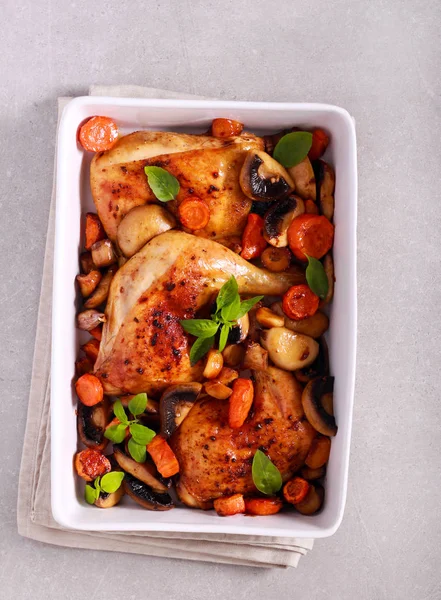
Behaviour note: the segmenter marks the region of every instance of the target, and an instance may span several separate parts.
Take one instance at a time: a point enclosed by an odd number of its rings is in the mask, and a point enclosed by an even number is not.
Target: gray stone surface
[[[441,293],[440,272],[440,49],[441,6],[438,0],[319,0],[312,2],[237,0],[200,2],[188,0],[98,1],[5,0],[1,1],[0,179],[2,270],[1,285],[0,408],[1,421],[0,592],[1,599],[80,599],[88,596],[138,598],[288,598],[346,600],[438,600],[441,596],[439,561],[441,557],[440,470],[440,313],[435,309]],[[359,149],[359,348],[350,483],[345,519],[336,536],[319,542],[297,571],[264,571],[56,548],[20,538],[16,531],[16,493],[30,376],[52,175],[57,95],[83,95],[92,83],[149,85],[228,99],[322,101],[344,106],[356,117]]]

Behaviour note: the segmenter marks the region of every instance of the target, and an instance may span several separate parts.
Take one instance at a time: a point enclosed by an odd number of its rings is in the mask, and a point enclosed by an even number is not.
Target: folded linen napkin
[[[19,533],[25,537],[61,546],[110,551],[116,551],[164,557],[261,567],[296,567],[301,556],[313,548],[313,540],[249,535],[143,532],[90,532],[70,530],[59,526],[52,517],[50,494],[50,366],[51,344],[51,308],[55,209],[55,186],[56,164],[54,170],[54,183],[51,200],[38,319],[28,412],[19,483],[17,520]],[[164,90],[137,86],[91,86],[90,95],[147,98],[187,98],[190,96]],[[58,102],[59,116],[70,98],[60,98]]]

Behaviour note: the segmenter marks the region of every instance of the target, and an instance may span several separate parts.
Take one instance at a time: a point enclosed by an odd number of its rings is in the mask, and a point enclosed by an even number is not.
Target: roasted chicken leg
[[[156,237],[147,244],[116,273],[111,285],[106,311],[107,321],[104,325],[98,358],[95,367],[96,373],[101,379],[107,393],[132,393],[160,391],[171,384],[201,380],[203,367],[201,361],[192,367],[189,358],[189,349],[191,342],[179,323],[180,319],[194,318],[195,314],[232,275],[236,277],[240,293],[244,295],[268,294],[281,295],[294,283],[296,276],[288,273],[273,273],[256,267],[225,247],[213,241],[196,237],[180,231],[170,231]]]
[[[263,449],[279,469],[284,481],[288,480],[303,464],[316,432],[304,417],[301,401],[302,388],[291,373],[270,366],[266,371],[254,371],[255,385],[255,396],[251,416],[240,429],[231,429],[228,424],[229,403],[206,396],[197,402],[173,436],[170,442],[180,464],[180,478],[177,488],[180,498],[186,505],[209,509],[212,499],[237,493],[252,493],[256,491],[251,472],[252,460],[257,449]]]
[[[210,210],[210,220],[207,226],[195,234],[215,239],[241,235],[251,206],[251,201],[242,193],[239,183],[239,174],[248,149],[263,150],[263,140],[251,134],[222,139],[204,135],[191,135],[166,132],[140,131],[121,138],[111,150],[96,154],[92,162],[90,179],[93,198],[101,221],[110,239],[115,241],[118,225],[130,209],[148,202],[157,202],[148,184],[144,169],[148,164],[163,167],[180,181],[180,191],[176,200],[168,203],[168,208],[176,214],[180,202],[186,198],[196,196],[206,201]]]

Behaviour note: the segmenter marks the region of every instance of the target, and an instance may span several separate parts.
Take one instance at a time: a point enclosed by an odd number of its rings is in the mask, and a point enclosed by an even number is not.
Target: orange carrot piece
[[[74,465],[78,475],[88,482],[93,481],[96,477],[104,475],[106,473],[110,472],[111,466],[109,459],[96,449],[87,449],[75,454]]]
[[[90,406],[94,406],[103,400],[103,387],[100,380],[92,374],[86,373],[78,379],[75,385],[76,392],[83,405]]]
[[[212,135],[215,137],[222,138],[227,137],[236,136],[240,135],[243,130],[244,126],[243,124],[237,121],[229,119],[221,118],[215,118],[212,123]]]
[[[332,248],[334,235],[334,227],[327,218],[322,215],[308,214],[302,214],[294,219],[291,223],[288,229],[288,244],[295,257],[304,262],[307,262],[307,255],[320,259]]]
[[[214,507],[219,516],[231,516],[237,514],[241,514],[245,513],[245,503],[244,498],[242,494],[236,494],[226,497],[222,497],[214,500]]]
[[[79,134],[79,140],[84,149],[88,151],[95,152],[105,151],[111,149],[116,142],[119,134],[117,126],[113,120],[107,117],[101,116],[94,116],[81,126]]]
[[[102,224],[97,214],[93,213],[86,213],[85,236],[85,246],[86,250],[90,250],[93,244],[106,238],[106,233]]]
[[[306,199],[308,200],[304,201],[305,207],[305,213],[310,214],[314,214],[319,215],[319,209],[316,203],[311,199]]]
[[[251,380],[242,378],[237,378],[233,384],[233,391],[229,400],[229,424],[231,428],[238,428],[243,425],[247,417],[253,402],[254,394],[254,388]]]
[[[102,337],[102,326],[99,325],[94,328],[90,330],[89,329],[89,333],[93,336],[92,337],[99,341],[101,341]]]
[[[246,512],[247,514],[264,516],[268,515],[272,515],[278,513],[283,506],[283,502],[279,498],[276,497],[272,498],[246,498],[245,501]]]
[[[312,144],[308,154],[309,160],[318,160],[324,153],[326,149],[329,144],[329,138],[327,134],[321,129],[315,129],[312,133]]]
[[[98,356],[100,344],[99,340],[92,338],[87,342],[80,347],[85,353],[88,358],[94,365]]]
[[[278,248],[270,246],[264,250],[261,256],[263,266],[273,272],[281,272],[286,270],[290,265],[292,256],[290,250],[285,247]]]
[[[308,493],[310,488],[310,483],[304,479],[300,477],[295,477],[284,485],[283,490],[283,494],[286,501],[292,504],[296,504],[304,500]]]
[[[311,317],[316,313],[319,307],[320,300],[318,296],[312,292],[308,285],[304,284],[293,286],[287,291],[283,297],[282,305],[283,311],[291,320],[302,320],[306,318]]]
[[[193,231],[205,228],[209,222],[210,216],[210,210],[208,205],[205,200],[195,197],[185,199],[180,205],[178,209],[179,218],[183,226]]]
[[[258,258],[263,252],[268,245],[263,236],[264,219],[255,213],[250,213],[242,237],[242,250],[240,256],[247,260]]]
[[[159,435],[156,435],[153,439],[147,446],[147,450],[151,456],[156,466],[159,473],[164,477],[171,477],[179,472],[179,464],[174,453],[166,440]]]

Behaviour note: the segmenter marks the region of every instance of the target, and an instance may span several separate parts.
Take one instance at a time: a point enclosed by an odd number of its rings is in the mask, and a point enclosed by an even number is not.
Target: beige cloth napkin
[[[261,567],[296,567],[301,556],[313,548],[313,540],[305,539],[223,534],[199,534],[148,532],[86,532],[65,529],[58,525],[52,517],[50,495],[50,365],[51,343],[51,310],[55,201],[55,177],[52,193],[37,328],[28,412],[19,482],[17,522],[19,533],[26,537],[56,545],[89,549],[126,552],[146,555]],[[90,90],[90,95],[148,98],[187,98],[187,95],[157,89],[134,86],[100,87],[94,85]],[[59,114],[70,98],[60,98],[58,104]]]

